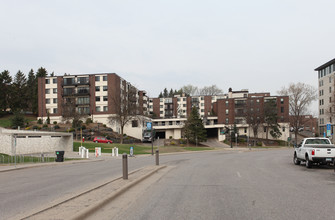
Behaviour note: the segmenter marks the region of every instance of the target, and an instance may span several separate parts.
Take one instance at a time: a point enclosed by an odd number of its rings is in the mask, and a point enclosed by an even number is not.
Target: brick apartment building
[[[335,104],[334,106],[335,98],[334,94],[335,84],[335,59],[333,59],[320,66],[315,69],[318,73],[318,83],[319,105],[319,135],[322,136],[326,135],[327,131],[326,130],[326,125],[329,123],[331,126],[331,134],[334,134],[334,120]],[[335,140],[333,137],[333,141]]]
[[[236,124],[239,134],[251,137],[253,137],[250,127],[247,122],[245,115],[250,110],[255,113],[260,113],[256,117],[260,117],[260,121],[264,114],[264,103],[272,100],[276,106],[278,118],[278,122],[281,127],[282,136],[279,139],[287,140],[289,133],[289,107],[288,97],[284,96],[270,96],[270,93],[249,93],[248,90],[234,91],[230,88],[227,94],[210,96],[194,96],[190,97],[182,96],[176,96],[169,98],[147,98],[145,91],[138,90],[128,82],[114,73],[104,73],[100,74],[51,76],[38,78],[39,108],[38,118],[45,122],[48,114],[51,122],[55,121],[60,122],[66,121],[66,114],[69,106],[73,105],[76,111],[83,115],[83,120],[89,117],[94,122],[99,122],[111,127],[116,131],[120,131],[120,126],[109,124],[108,117],[116,113],[117,105],[116,98],[131,100],[139,107],[137,114],[145,116],[151,116],[152,119],[146,118],[140,123],[133,123],[125,127],[125,133],[131,136],[141,139],[145,122],[151,120],[158,136],[162,138],[171,138],[178,139],[182,137],[182,128],[193,106],[198,108],[200,117],[202,118],[209,137],[215,137],[221,141],[227,138],[223,132],[228,127],[232,128]],[[267,129],[264,123],[259,127],[258,138],[265,138]],[[267,136],[271,139],[271,135]]]
[[[254,112],[255,117],[260,117],[260,121],[264,116],[264,107],[265,103],[270,101],[274,102],[277,110],[278,122],[281,128],[282,136],[279,138],[286,141],[289,136],[289,98],[286,96],[270,96],[270,93],[249,93],[248,90],[234,91],[230,88],[227,94],[212,96],[191,96],[193,97],[178,96],[167,98],[149,98],[148,109],[149,113],[153,118],[153,125],[158,135],[162,138],[173,138],[178,139],[182,137],[182,128],[193,106],[198,108],[200,117],[203,119],[208,136],[217,138],[221,141],[227,138],[223,132],[226,127],[232,128],[236,124],[239,134],[251,137],[253,137],[253,133],[247,123],[246,116],[247,112]],[[266,138],[266,126],[263,122],[258,131],[258,138]],[[270,135],[267,136],[271,139]]]
[[[111,126],[108,122],[108,117],[116,112],[117,105],[116,100],[126,99],[130,100],[139,107],[137,114],[144,115],[147,113],[147,97],[145,91],[139,91],[127,81],[123,79],[115,73],[104,73],[100,74],[52,76],[38,78],[38,119],[46,120],[48,114],[49,112],[50,121],[64,122],[66,111],[70,105],[74,106],[76,111],[86,117],[83,119],[90,117],[93,122],[99,122]],[[126,128],[126,133],[137,138],[141,138],[142,134],[142,129],[138,129],[138,127],[129,126]],[[119,127],[115,125],[113,128],[115,131],[119,131]],[[138,123],[140,128],[142,124]]]

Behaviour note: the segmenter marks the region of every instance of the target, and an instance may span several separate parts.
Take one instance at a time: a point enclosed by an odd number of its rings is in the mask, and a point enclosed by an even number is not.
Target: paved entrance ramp
[[[215,138],[210,138],[209,140],[208,138],[206,142],[201,142],[201,144],[206,146],[218,148],[230,148],[230,146],[224,143],[219,141]]]

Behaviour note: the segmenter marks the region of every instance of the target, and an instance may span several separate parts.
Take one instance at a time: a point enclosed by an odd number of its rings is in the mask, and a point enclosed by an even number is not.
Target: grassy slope
[[[102,153],[112,153],[112,148],[117,147],[119,150],[119,154],[125,153],[129,154],[130,152],[130,147],[133,147],[133,151],[135,155],[142,154],[151,154],[152,148],[151,146],[146,146],[131,144],[105,144],[88,142],[84,142],[83,145],[85,148],[89,149],[90,153],[95,151],[95,147],[101,147],[102,149],[101,148]],[[162,146],[158,148],[160,152],[161,153],[184,152],[189,151],[213,150],[215,148],[207,147],[190,147],[168,146]],[[81,142],[74,142],[74,151],[78,151],[79,147],[81,146]],[[157,148],[157,146],[154,146],[154,152]]]
[[[0,120],[0,127],[10,128],[11,126],[11,118],[15,116],[11,115],[6,115],[8,116],[1,117]],[[25,116],[25,120],[29,122],[37,120],[36,119],[36,117],[29,116]]]

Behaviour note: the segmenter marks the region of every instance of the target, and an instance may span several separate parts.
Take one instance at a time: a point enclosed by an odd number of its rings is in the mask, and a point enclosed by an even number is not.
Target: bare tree
[[[190,96],[194,96],[199,94],[199,92],[197,91],[199,91],[198,87],[194,86],[189,84],[190,85],[186,85],[182,87],[182,91],[186,94]]]
[[[128,91],[129,92],[121,92],[120,96],[115,94],[112,98],[112,102],[115,109],[115,114],[112,115],[108,117],[108,122],[112,125],[116,125],[120,126],[120,131],[121,135],[120,140],[121,145],[123,143],[124,129],[125,126],[135,120],[140,122],[139,109],[139,108],[136,97],[137,91],[135,87],[131,86],[130,87]]]
[[[201,89],[200,88],[199,94],[202,95],[207,95],[211,96],[223,94],[223,91],[220,89],[215,85],[210,85],[212,86],[206,86]]]
[[[266,139],[268,139],[268,135],[270,128],[271,130],[270,134],[274,137],[276,138],[281,136],[282,135],[279,129],[280,127],[278,123],[277,107],[276,103],[276,99],[266,99],[264,103],[264,121],[266,128]]]
[[[313,86],[302,83],[292,83],[287,87],[289,88],[284,87],[279,91],[277,92],[281,95],[285,96],[289,96],[289,102],[290,122],[290,126],[294,129],[295,139],[295,143],[297,143],[297,141],[298,129],[303,125],[304,121],[303,117],[302,116],[307,114],[308,112],[308,107],[311,103],[313,101],[317,99],[317,90]]]
[[[260,105],[257,101],[255,104],[255,100],[251,99],[248,99],[245,111],[245,118],[246,122],[249,126],[252,129],[254,138],[258,139],[258,131],[264,121],[264,115],[263,113],[261,108],[260,110]]]

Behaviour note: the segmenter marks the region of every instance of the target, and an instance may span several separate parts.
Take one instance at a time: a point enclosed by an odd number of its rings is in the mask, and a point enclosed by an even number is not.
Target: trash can
[[[54,161],[59,162],[63,162],[64,160],[64,151],[56,151],[56,160]]]

